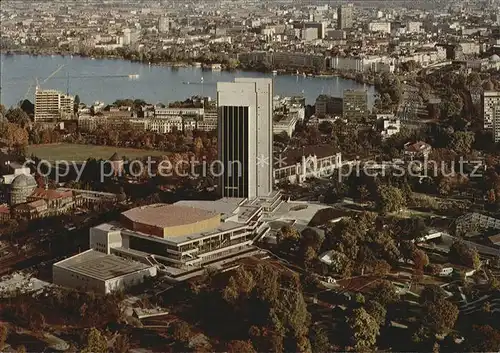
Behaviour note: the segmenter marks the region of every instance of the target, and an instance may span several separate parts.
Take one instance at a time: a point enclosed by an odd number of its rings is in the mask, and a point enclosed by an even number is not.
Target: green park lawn
[[[63,144],[31,145],[27,147],[27,156],[33,155],[41,159],[51,161],[62,160],[79,162],[81,161],[85,161],[89,158],[102,159],[108,159],[116,152],[121,157],[126,157],[130,159],[151,156],[160,156],[168,154],[167,152],[129,148],[125,148],[108,146],[100,146],[62,143]]]

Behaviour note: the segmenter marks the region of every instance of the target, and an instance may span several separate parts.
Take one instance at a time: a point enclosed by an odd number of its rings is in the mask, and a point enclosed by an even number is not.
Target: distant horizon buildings
[[[218,122],[218,152],[223,172],[219,182],[220,193],[222,197],[231,197],[252,199],[269,196],[272,192],[273,178],[272,166],[273,158],[272,150],[273,142],[272,127],[273,105],[273,80],[265,78],[236,78],[234,82],[217,82]]]
[[[171,23],[170,18],[163,16],[159,18],[158,23],[158,32],[161,33],[168,33],[170,30],[170,25]]]
[[[60,119],[68,119],[72,117],[74,113],[74,96],[64,94],[56,90],[44,90],[37,88],[35,94],[35,111],[34,118],[35,122],[47,122],[56,121]]]

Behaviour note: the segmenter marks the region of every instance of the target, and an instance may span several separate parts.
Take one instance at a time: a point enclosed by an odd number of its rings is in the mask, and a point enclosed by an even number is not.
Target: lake
[[[125,98],[142,99],[150,103],[166,103],[179,100],[184,100],[194,95],[207,95],[216,99],[216,81],[232,81],[236,77],[272,77],[272,75],[258,72],[236,71],[232,72],[222,71],[208,71],[193,67],[179,68],[149,65],[122,60],[85,58],[79,57],[14,55],[12,56],[0,55],[0,102],[8,107],[16,104],[25,97],[34,103],[34,92],[37,80],[40,87],[44,89],[54,89],[79,95],[81,102],[91,104],[96,101],[102,101],[109,104],[116,100]],[[342,98],[344,89],[367,89],[369,93],[369,105],[373,105],[374,95],[374,87],[338,77],[306,77],[290,75],[279,75],[275,77],[275,94],[280,96],[303,95],[308,104],[314,104],[316,97],[322,93]]]

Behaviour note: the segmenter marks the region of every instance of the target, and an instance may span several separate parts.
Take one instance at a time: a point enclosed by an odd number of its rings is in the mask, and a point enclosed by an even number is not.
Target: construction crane
[[[36,76],[33,81],[30,84],[23,98],[24,99],[19,102],[19,106],[27,99],[30,92],[33,86],[33,83],[35,83],[35,93],[40,87],[40,85]],[[43,84],[45,83],[61,70],[65,65],[64,63],[63,65],[61,65],[44,80],[41,84]]]

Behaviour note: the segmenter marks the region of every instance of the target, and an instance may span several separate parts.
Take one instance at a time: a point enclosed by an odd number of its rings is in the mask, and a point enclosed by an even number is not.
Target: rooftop
[[[240,198],[222,198],[216,201],[194,200],[182,200],[175,203],[174,205],[180,207],[185,207],[201,209],[206,211],[220,213],[220,214],[231,215],[235,213],[237,209],[246,199]]]
[[[333,146],[324,144],[326,145],[314,145],[304,146],[301,148],[292,148],[285,150],[284,155],[284,161],[287,166],[302,162],[302,157],[315,156],[318,158],[322,158],[330,156],[335,155],[337,151]]]
[[[70,191],[65,191],[61,190],[61,191],[51,189],[37,188],[33,191],[33,192],[30,197],[47,200],[62,198],[67,197],[72,197],[73,193]]]
[[[131,221],[162,228],[179,226],[198,222],[206,220],[215,216],[220,213],[203,209],[194,207],[183,206],[178,204],[173,205],[163,204],[154,204],[152,205],[144,206],[131,209],[122,213],[122,215]]]
[[[60,267],[81,275],[100,280],[107,280],[145,269],[149,268],[149,266],[138,262],[127,260],[118,256],[105,254],[94,250],[89,250],[66,259],[54,264],[54,266]]]

